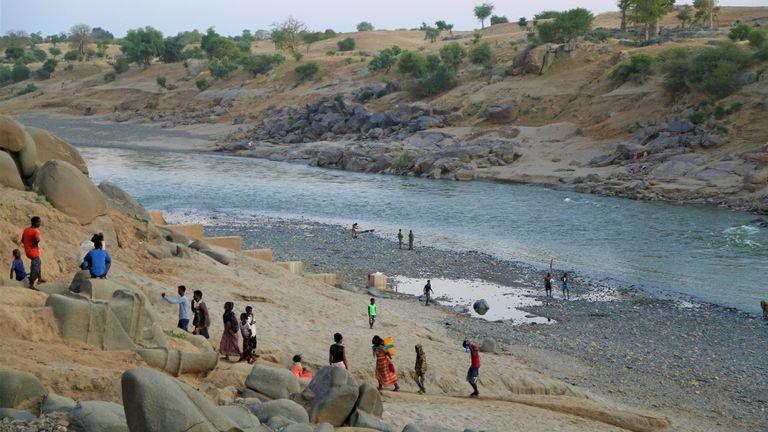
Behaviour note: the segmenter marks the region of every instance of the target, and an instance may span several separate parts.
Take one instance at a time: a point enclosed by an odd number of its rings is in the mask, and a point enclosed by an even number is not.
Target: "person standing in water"
[[[397,235],[399,245],[399,249],[402,249],[404,236],[402,232],[402,229],[399,229],[399,231]]]
[[[408,241],[409,246],[409,250],[413,250],[414,238],[415,238],[414,234],[412,230],[409,230]]]
[[[545,296],[548,297],[552,297],[552,278],[551,273],[547,273],[544,279],[545,292]]]
[[[569,277],[567,272],[565,272],[562,277],[562,288],[563,296],[566,300],[570,300],[569,291],[570,287],[569,282]]]
[[[425,298],[425,306],[428,306],[431,295],[433,292],[431,285],[431,281],[429,279],[423,289],[423,293]]]

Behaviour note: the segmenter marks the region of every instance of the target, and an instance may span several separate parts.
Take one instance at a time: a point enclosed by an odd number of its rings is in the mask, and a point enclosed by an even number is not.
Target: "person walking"
[[[414,238],[415,238],[414,234],[412,230],[409,230],[408,241],[409,246],[409,250],[413,250]]]
[[[425,376],[427,369],[427,365],[426,356],[424,352],[421,344],[417,344],[415,347],[416,354],[415,371],[416,382],[419,388],[419,394],[426,394],[425,383]]]
[[[330,346],[329,353],[329,365],[335,368],[349,369],[344,345],[342,344],[343,340],[343,336],[338,332],[334,334],[334,339],[335,343]]]
[[[372,329],[375,323],[377,315],[377,306],[374,298],[371,298],[368,307],[368,311],[369,323],[370,329]]]
[[[399,231],[397,235],[399,247],[399,249],[402,249],[404,236],[402,232],[402,229],[399,229]]]
[[[251,339],[252,337],[253,357],[256,358],[260,357],[256,355],[257,341],[257,337],[255,321],[253,310],[252,306],[246,306],[245,311],[246,315],[247,313],[248,319],[247,323],[250,329]]]
[[[423,293],[425,298],[425,306],[428,306],[431,295],[433,292],[431,285],[431,281],[429,279],[423,289]]]
[[[462,345],[466,351],[470,353],[470,366],[468,370],[466,379],[473,389],[474,390],[470,397],[479,397],[478,384],[479,380],[480,364],[479,348],[477,344],[466,339],[465,339]]]
[[[357,223],[353,223],[351,231],[352,231],[352,238],[356,239],[358,236],[358,232],[359,228]]]
[[[547,273],[544,279],[545,292],[545,296],[548,297],[552,297],[552,278],[551,273]]]
[[[255,348],[251,331],[251,328],[248,323],[248,314],[244,312],[240,316],[240,329],[243,339],[243,347],[239,362],[245,362],[252,364],[255,360],[253,353]]]
[[[223,358],[228,360],[230,355],[236,356],[240,356],[241,354],[239,346],[239,327],[237,318],[234,312],[234,302],[226,302],[224,306],[224,313],[222,317],[224,326],[224,330],[220,342],[219,352],[222,357]]]
[[[46,283],[42,276],[40,253],[39,245],[41,240],[39,228],[41,227],[41,221],[40,217],[35,216],[30,219],[30,226],[24,229],[21,239],[21,243],[24,248],[26,256],[30,259],[29,288],[36,290],[35,282]]]
[[[179,304],[178,322],[177,327],[188,333],[189,316],[188,307],[188,299],[185,294],[187,288],[183,285],[179,285],[177,289],[179,295],[179,299],[174,299],[163,292],[161,295],[163,299],[170,304]]]
[[[562,277],[562,287],[563,297],[567,300],[571,299],[570,298],[569,289],[570,291],[569,278],[568,274],[569,273],[565,272]]]
[[[103,244],[101,240],[96,240],[94,243],[94,249],[93,249],[87,253],[83,260],[82,267],[88,269],[91,278],[95,278],[106,279],[108,273],[111,267],[111,258],[108,251],[104,250]]]
[[[203,293],[199,290],[195,290],[193,294],[192,310],[193,314],[193,325],[194,327],[193,334],[201,335],[207,339],[209,338],[210,317],[206,304],[202,301]]]
[[[375,373],[378,384],[378,389],[381,390],[386,386],[394,384],[394,390],[395,392],[399,391],[399,387],[395,367],[390,354],[386,350],[383,339],[377,335],[372,338],[372,348],[376,362],[376,369]]]

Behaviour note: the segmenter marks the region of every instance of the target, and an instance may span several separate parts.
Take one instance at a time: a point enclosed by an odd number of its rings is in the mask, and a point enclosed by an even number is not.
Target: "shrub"
[[[76,61],[80,59],[80,56],[78,52],[74,50],[69,50],[71,51],[67,51],[64,55],[64,60],[69,61]]]
[[[151,96],[147,101],[145,104],[145,108],[149,109],[153,109],[153,110],[157,108],[159,104],[159,98],[156,96]]]
[[[342,52],[354,50],[356,45],[355,39],[351,38],[352,37],[348,37],[346,38],[338,41],[337,44],[338,50]]]
[[[39,88],[33,83],[28,83],[25,87],[19,90],[16,94],[16,96],[21,96],[35,91]]]
[[[57,67],[58,61],[54,59],[48,59],[42,64],[42,69],[46,71],[50,74],[54,72],[56,67]]]
[[[161,60],[165,63],[173,63],[178,62],[184,59],[183,54],[185,44],[180,36],[176,36],[172,37],[167,37],[163,42],[160,55]]]
[[[367,32],[372,31],[374,30],[374,26],[369,22],[364,21],[359,23],[356,27],[358,32]]]
[[[39,62],[43,62],[46,60],[47,56],[46,52],[44,50],[37,48],[33,48],[31,53],[34,58]]]
[[[18,82],[23,81],[29,78],[31,73],[30,69],[25,65],[16,63],[11,71],[10,78],[14,83]]]
[[[398,56],[400,51],[399,47],[390,48],[386,48],[376,55],[370,62],[368,67],[371,72],[382,72],[388,73],[391,68],[397,63]]]
[[[746,40],[749,33],[751,29],[751,26],[744,24],[739,24],[731,29],[728,35],[729,38],[734,41],[742,41]]]
[[[428,69],[423,79],[422,88],[425,95],[434,95],[455,86],[456,82],[456,70],[450,66],[438,61],[439,64]]]
[[[490,67],[492,60],[492,54],[490,44],[487,42],[477,43],[470,51],[469,54],[469,60],[472,64],[485,66]]]
[[[534,20],[536,20],[551,19],[556,18],[561,15],[561,12],[555,11],[543,11],[539,13],[534,15]]]
[[[706,119],[706,114],[700,111],[693,111],[695,112],[691,112],[688,116],[688,120],[695,125],[697,125],[702,124]]]
[[[337,52],[334,50],[327,50],[325,54],[330,57],[335,56],[336,56]]]
[[[366,89],[360,93],[358,97],[359,100],[363,102],[367,101],[371,99],[375,96],[375,94],[372,90],[368,89]]]
[[[315,62],[309,62],[304,64],[300,65],[295,68],[295,72],[301,81],[308,79],[312,77],[319,72],[319,65]]]
[[[56,57],[62,53],[61,49],[57,47],[50,47],[49,50],[49,52],[52,56]]]
[[[167,81],[166,77],[162,75],[158,75],[156,78],[156,83],[162,88],[166,88],[167,82]]]
[[[196,46],[195,47],[189,48],[182,51],[181,55],[181,59],[185,60],[190,59],[205,59],[205,52],[200,47]]]
[[[582,8],[577,8],[556,14],[554,21],[539,24],[537,27],[539,34],[539,38],[542,42],[549,43],[567,43],[579,36],[587,35],[592,29],[592,24],[594,17],[592,13],[586,9]]]
[[[69,72],[73,72],[75,70],[74,65],[75,64],[70,63],[65,66],[64,71]]]
[[[5,56],[9,61],[14,62],[24,57],[25,53],[24,49],[19,47],[9,47],[5,49]]]
[[[113,66],[114,69],[117,74],[125,73],[129,70],[130,64],[129,59],[125,56],[121,56],[117,57]]]
[[[610,39],[611,34],[609,31],[605,30],[598,30],[589,34],[586,38],[591,42],[596,43],[600,43],[605,42],[609,37]]]
[[[112,71],[110,71],[104,75],[104,81],[108,83],[113,82],[116,80],[116,73]]]
[[[299,51],[295,51],[294,53],[293,51],[293,57],[296,62],[301,61],[304,55],[300,52]]]
[[[413,158],[411,154],[407,151],[409,150],[404,150],[398,158],[398,159],[393,162],[393,165],[397,167],[404,167],[408,166]]]
[[[285,58],[281,55],[277,54],[273,55],[265,54],[259,54],[242,57],[241,64],[243,65],[243,69],[255,76],[260,74],[264,74],[270,71],[274,65],[284,62]]]
[[[721,97],[728,95],[738,87],[737,79],[742,70],[747,66],[750,56],[740,47],[730,42],[721,44],[715,47],[707,47],[694,56],[691,62],[689,79],[701,91]]]
[[[237,64],[230,62],[228,58],[226,57],[220,59],[212,59],[209,64],[209,70],[212,76],[216,78],[228,78],[231,73],[237,69]]]
[[[198,79],[195,83],[198,90],[203,91],[209,88],[210,86],[209,82],[207,80],[203,79]]]
[[[450,67],[454,69],[458,69],[458,68],[466,57],[467,53],[465,49],[457,42],[454,42],[444,46],[440,50],[440,57],[443,62]]]
[[[764,46],[764,47],[754,53],[754,56],[755,60],[760,61],[767,61],[768,59],[768,46]]]
[[[403,51],[399,56],[398,65],[398,70],[401,74],[410,75],[417,78],[423,75],[426,64],[426,58],[423,54],[413,51]]]
[[[11,80],[11,70],[8,66],[2,65],[0,65],[0,85],[1,85]]]
[[[353,60],[352,57],[348,57],[344,60],[347,65],[352,64]],[[366,60],[362,58],[361,57],[361,62],[363,62]]]
[[[34,73],[35,78],[39,80],[43,80],[51,78],[50,77],[51,73],[45,69],[42,68],[37,70]]]
[[[713,113],[716,119],[721,119],[725,117],[730,114],[727,108],[722,105],[718,104],[715,108]]]
[[[768,40],[768,34],[765,29],[753,28],[748,33],[747,39],[752,47],[758,49],[763,48],[766,44],[766,40]]]
[[[630,57],[629,61],[618,65],[614,68],[610,74],[611,78],[622,83],[629,81],[631,81],[637,84],[641,84],[646,81],[653,72],[653,67],[654,61],[653,57],[647,54],[642,53],[640,54],[636,54]]]
[[[491,26],[504,23],[508,23],[509,21],[506,16],[500,16],[492,15],[490,18],[490,22]]]

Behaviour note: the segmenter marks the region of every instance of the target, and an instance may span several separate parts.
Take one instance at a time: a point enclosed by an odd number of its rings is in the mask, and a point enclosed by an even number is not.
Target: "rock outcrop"
[[[41,167],[46,161],[54,159],[64,161],[74,166],[85,175],[89,174],[87,165],[77,149],[73,146],[60,138],[46,131],[32,127],[26,129],[33,139],[36,148],[37,164]]]
[[[298,380],[288,369],[276,368],[263,365],[257,365],[252,368],[245,382],[245,387],[273,399],[288,399],[294,394],[299,393],[301,389]]]
[[[12,118],[4,115],[0,115],[0,149],[14,153],[22,151],[27,144],[35,142],[26,130],[23,125]]]
[[[0,370],[0,408],[21,409],[30,411],[36,414],[40,412],[40,408],[43,400],[48,393],[46,389],[34,375],[25,372],[21,372],[10,370]]]
[[[19,190],[25,190],[25,186],[18,169],[16,163],[11,155],[3,151],[0,151],[0,185],[5,186]]]
[[[98,185],[98,188],[106,198],[109,207],[123,212],[131,216],[147,221],[151,220],[149,213],[141,204],[121,188],[118,186],[110,182],[105,180]]]
[[[319,371],[302,394],[302,399],[308,404],[310,421],[314,423],[326,422],[336,426],[341,426],[350,415],[353,410],[359,395],[359,386],[353,376],[346,369],[334,368],[327,366]]]
[[[70,412],[68,418],[70,423],[69,430],[76,432],[129,432],[129,428],[127,422],[123,406],[112,402],[96,401],[81,401]]]
[[[74,218],[83,225],[89,224],[97,217],[107,214],[107,205],[104,196],[88,177],[72,165],[66,162],[57,160],[49,160],[37,172],[34,183],[35,189],[45,196],[56,209]]]

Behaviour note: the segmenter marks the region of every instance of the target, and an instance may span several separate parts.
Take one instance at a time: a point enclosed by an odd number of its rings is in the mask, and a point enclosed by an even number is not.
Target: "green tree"
[[[241,54],[241,49],[237,46],[235,42],[218,34],[213,27],[209,27],[201,39],[201,47],[211,59],[221,59],[225,58],[232,59],[237,59]]]
[[[731,42],[726,42],[714,47],[705,48],[692,58],[689,79],[701,91],[721,97],[728,95],[738,88],[737,80],[742,71],[749,64],[750,57],[741,47]]]
[[[435,22],[435,27],[440,31],[448,31],[452,36],[452,31],[455,25],[451,24],[450,24],[443,20],[440,20]]]
[[[625,62],[618,65],[613,69],[609,76],[613,79],[622,83],[629,81],[639,84],[644,83],[653,74],[654,58],[646,53],[639,53],[631,56],[628,62]]]
[[[441,62],[440,57],[433,55],[427,56],[427,63],[422,80],[422,91],[426,96],[437,94],[455,86],[456,82],[456,71],[451,67]]]
[[[100,27],[94,27],[91,32],[92,34],[92,39],[98,42],[110,42],[114,40],[114,35],[110,32]]]
[[[543,11],[534,15],[534,19],[536,20],[553,19],[557,18],[561,13],[562,12],[549,10],[550,11]]]
[[[405,50],[399,55],[398,64],[397,64],[399,72],[404,75],[410,75],[417,78],[421,77],[423,75],[426,65],[426,57],[422,54],[418,52]]]
[[[164,46],[164,41],[162,33],[158,30],[149,26],[142,28],[129,30],[121,42],[121,50],[127,57],[129,61],[141,65],[145,68],[149,66],[154,58],[158,57],[162,54]]]
[[[474,7],[474,14],[477,19],[481,21],[481,25],[484,30],[484,23],[485,19],[491,16],[495,6],[490,3],[483,3]]]
[[[661,72],[665,74],[663,86],[668,93],[675,97],[688,91],[688,78],[690,74],[691,60],[691,53],[686,48],[673,48],[661,52],[657,55],[656,62],[659,66]]]
[[[472,47],[469,53],[469,60],[472,64],[485,66],[486,67],[490,67],[492,63],[492,54],[490,44],[487,42],[481,42]]]
[[[717,0],[694,0],[693,4],[696,11],[696,17],[698,21],[702,21],[707,23],[710,29],[714,28],[714,23],[717,13],[719,9],[717,5]]]
[[[57,60],[53,59],[47,59],[43,64],[41,69],[46,71],[50,74],[54,72],[57,66],[58,62]]]
[[[64,60],[69,61],[76,61],[80,59],[80,57],[77,51],[72,50],[68,51],[64,54]]]
[[[11,62],[15,62],[20,59],[24,57],[25,53],[24,48],[12,46],[5,49],[5,57]]]
[[[277,59],[275,55],[263,54],[259,54],[255,55],[245,56],[240,60],[244,70],[255,76],[269,72],[277,62],[276,61]]]
[[[291,16],[282,23],[276,23],[272,25],[273,29],[273,33],[278,32],[281,36],[283,42],[279,48],[277,43],[274,43],[278,49],[288,49],[291,51],[296,51],[301,43],[301,34],[307,31],[307,25]],[[274,38],[272,42],[276,42]]]
[[[681,24],[681,28],[685,29],[688,22],[689,23],[693,18],[693,16],[689,7],[686,6],[678,10],[676,17],[680,22]]]
[[[423,24],[422,29],[425,33],[425,40],[430,40],[431,43],[433,43],[439,38],[440,34],[440,30],[436,28]]]
[[[46,60],[47,56],[46,52],[44,50],[34,47],[36,48],[32,48],[31,53],[31,54],[38,62],[42,62]]]
[[[650,40],[651,34],[656,35],[656,30],[659,20],[670,12],[674,4],[675,0],[634,0],[629,18],[631,22],[643,25],[645,30],[645,40]]]
[[[374,30],[374,26],[370,22],[364,21],[359,23],[356,27],[358,32],[369,32]]]
[[[618,0],[617,5],[621,13],[621,19],[620,30],[622,34],[626,34],[627,26],[627,22],[628,14],[630,10],[634,3],[634,0]]]
[[[500,16],[492,15],[490,19],[490,24],[491,26],[499,24],[508,23],[509,21],[506,16]]]
[[[18,63],[13,66],[13,68],[11,71],[10,78],[14,83],[23,81],[29,78],[31,73],[30,68],[23,64]]]
[[[522,18],[519,18],[517,23],[521,30],[527,30],[528,26],[528,20],[524,17],[520,17]]]
[[[30,34],[30,41],[32,45],[34,45],[39,44],[44,42],[44,38],[42,37],[41,32],[35,32]]]
[[[130,63],[128,57],[124,56],[118,56],[115,60],[113,67],[116,73],[119,74],[129,71]]]
[[[295,69],[295,71],[300,80],[304,81],[316,75],[319,71],[319,67],[316,62],[312,61],[298,66]]]
[[[183,44],[180,36],[173,36],[171,37],[167,37],[163,42],[163,46],[162,51],[160,55],[161,61],[165,63],[173,63],[181,61],[183,58],[183,52],[185,45]]]
[[[356,43],[355,39],[351,38],[352,37],[348,37],[338,41],[337,44],[338,50],[341,52],[352,51],[355,49]]]
[[[0,65],[0,85],[1,85],[11,80],[11,70],[8,66],[4,65]]]
[[[399,52],[399,48],[397,48],[397,52],[391,48],[386,48],[376,55],[370,62],[368,67],[371,72],[383,72],[388,73],[393,66],[397,63]]]
[[[62,53],[61,49],[57,47],[51,47],[49,48],[49,52],[54,58],[56,57]]]
[[[592,24],[594,17],[591,12],[583,8],[576,8],[558,14],[556,18],[552,21],[539,24],[537,28],[540,41],[552,43],[566,43],[571,41],[590,32],[592,28]]]
[[[237,64],[233,63],[226,57],[221,59],[213,58],[209,63],[209,70],[212,76],[216,78],[222,78],[226,79],[230,77],[228,76],[238,68]]]
[[[466,57],[467,53],[465,49],[457,42],[454,42],[444,46],[440,50],[440,57],[443,63],[449,67],[454,69],[458,69]]]

